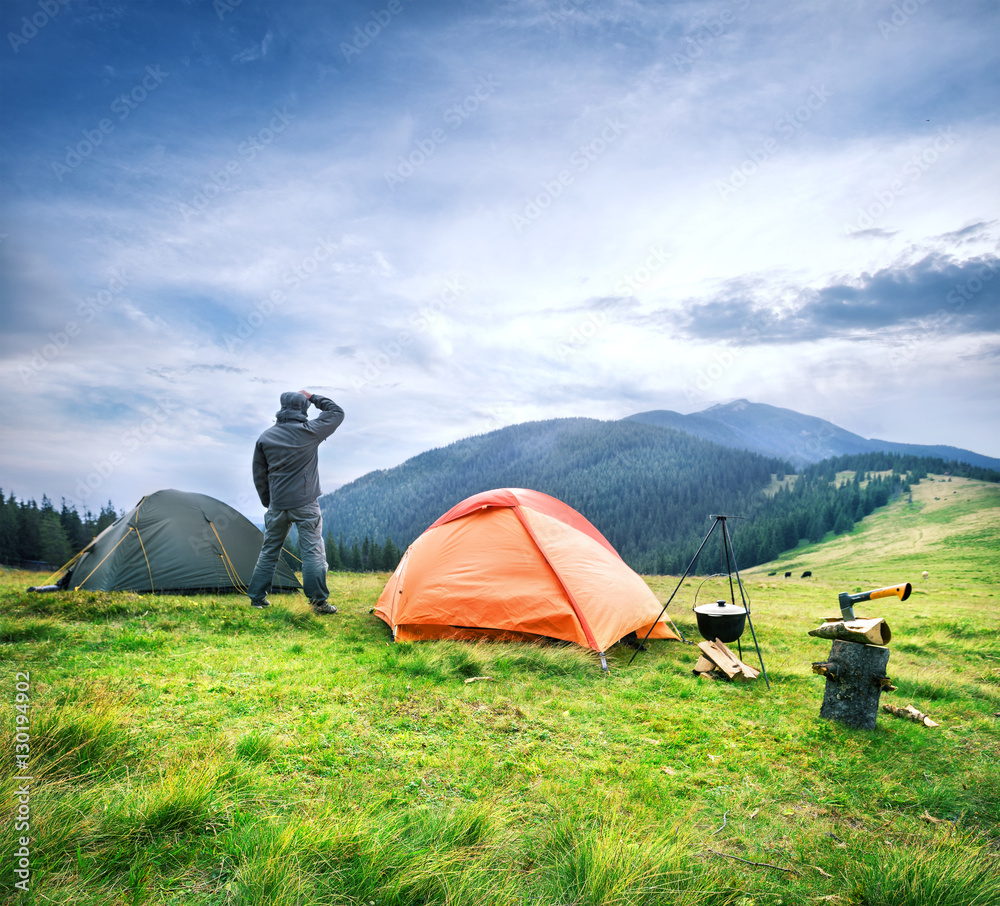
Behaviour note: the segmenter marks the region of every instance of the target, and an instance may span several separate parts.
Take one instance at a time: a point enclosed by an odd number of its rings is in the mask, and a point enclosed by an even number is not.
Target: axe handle
[[[912,585],[908,582],[903,584],[881,588],[870,592],[865,596],[864,600],[881,598],[896,595],[901,601],[905,601],[909,596],[912,590]]]

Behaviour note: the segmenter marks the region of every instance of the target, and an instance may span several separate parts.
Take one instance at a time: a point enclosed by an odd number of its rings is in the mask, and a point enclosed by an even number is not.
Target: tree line
[[[66,563],[95,537],[119,518],[110,500],[95,514],[88,510],[81,515],[75,506],[69,506],[63,498],[61,508],[58,512],[49,498],[43,495],[41,505],[34,500],[18,501],[12,492],[5,500],[0,488],[0,563],[12,566],[45,564],[54,569]]]
[[[110,500],[96,515],[88,510],[82,514],[64,500],[59,511],[45,494],[40,505],[34,500],[19,501],[12,492],[5,500],[0,488],[0,563],[5,565],[57,569],[66,563],[120,517]],[[329,531],[325,537],[326,554],[330,570],[360,572],[394,571],[403,553],[388,537],[381,544],[367,536],[360,541],[355,537],[351,543],[346,543],[342,533],[336,541]],[[288,561],[292,569],[300,569],[298,546],[290,541],[285,545],[295,557]]]
[[[391,538],[386,538],[382,545],[367,536],[359,543],[357,536],[350,545],[346,544],[342,533],[335,542],[332,532],[327,532],[325,539],[326,555],[329,569],[335,571],[368,572],[394,571],[404,553],[394,543]]]
[[[789,464],[748,452],[728,449],[673,430],[633,423],[605,423],[577,419],[512,427],[424,454],[391,471],[371,473],[323,499],[326,555],[331,571],[380,572],[395,570],[407,546],[447,509],[471,494],[494,487],[529,487],[557,497],[587,516],[636,572],[677,576],[687,568],[712,525],[712,514],[744,517],[727,522],[740,569],[772,561],[804,541],[814,542],[850,531],[859,521],[932,473],[999,482],[1000,472],[960,462],[905,454],[878,452],[833,457],[802,469],[791,483],[783,480],[794,472]],[[119,517],[110,501],[97,514],[79,512],[64,501],[59,511],[45,495],[40,505],[0,494],[0,563],[58,568]],[[698,575],[717,571],[719,552],[714,544],[695,564]],[[765,491],[775,475],[782,484],[770,497]],[[837,481],[843,472],[854,472],[852,480]],[[293,536],[285,545],[298,556]]]

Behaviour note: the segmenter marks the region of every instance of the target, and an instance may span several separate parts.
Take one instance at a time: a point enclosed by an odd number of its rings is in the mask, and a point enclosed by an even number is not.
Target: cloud
[[[850,280],[841,280],[816,289],[790,288],[792,303],[778,303],[767,297],[769,291],[742,281],[735,281],[721,290],[716,298],[687,304],[682,310],[664,310],[654,315],[654,322],[681,330],[686,337],[721,340],[751,345],[811,342],[831,338],[866,338],[888,329],[912,329],[927,325],[949,334],[979,334],[1000,331],[1000,258],[985,256],[957,262],[949,256],[931,254],[912,264],[888,267]]]
[[[993,239],[991,228],[998,224],[998,220],[978,221],[961,229],[943,234],[933,238],[938,241],[952,246],[972,243],[982,239]]]
[[[0,416],[18,442],[4,449],[3,470],[20,492],[58,494],[117,450],[128,454],[98,492],[129,504],[154,481],[234,499],[251,490],[246,454],[286,388],[323,388],[349,411],[324,475],[328,487],[471,433],[522,419],[580,415],[613,419],[647,408],[699,408],[724,397],[746,397],[837,419],[855,417],[841,400],[876,399],[890,387],[894,421],[868,432],[906,441],[914,423],[901,413],[935,383],[945,389],[929,434],[983,438],[999,456],[997,432],[943,396],[984,396],[997,384],[997,222],[989,205],[1000,174],[994,3],[921,4],[898,30],[883,36],[870,3],[847,16],[841,3],[541,0],[505,4],[403,3],[399,15],[374,17],[386,4],[242,2],[221,14],[203,2],[72,4],[18,52],[0,56],[6,118],[0,136],[0,303],[3,307]],[[37,3],[0,2],[0,33],[16,32]],[[152,417],[156,428],[132,451],[122,440]],[[742,185],[722,199],[717,185],[736,169]],[[24,392],[45,401],[45,412],[21,411]],[[122,92],[134,100],[125,119],[110,108]],[[115,126],[93,148],[87,144],[105,117]],[[59,179],[52,169],[69,155],[80,162]],[[166,75],[144,90],[147,66]],[[158,400],[175,409],[156,422]],[[59,346],[70,320],[80,330]]]
[[[871,229],[856,230],[852,231],[848,234],[849,238],[856,239],[866,239],[875,238],[890,239],[899,234],[900,231],[896,230],[891,231],[878,228],[869,228]]]

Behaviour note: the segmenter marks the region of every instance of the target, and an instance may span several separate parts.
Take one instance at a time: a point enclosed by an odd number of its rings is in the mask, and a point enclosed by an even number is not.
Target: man
[[[269,607],[267,597],[284,541],[293,523],[298,527],[298,540],[302,557],[303,587],[314,612],[322,614],[337,613],[336,607],[328,604],[327,569],[320,508],[318,502],[321,492],[318,471],[318,446],[337,429],[344,419],[344,410],[330,399],[304,391],[283,393],[280,398],[281,409],[276,413],[277,423],[259,436],[253,456],[253,478],[261,502],[266,508],[264,542],[247,591],[253,608]],[[306,413],[311,403],[321,411],[319,417],[310,421]]]

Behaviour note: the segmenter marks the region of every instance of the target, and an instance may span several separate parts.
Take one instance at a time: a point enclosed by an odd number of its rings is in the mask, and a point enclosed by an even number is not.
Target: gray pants
[[[299,547],[302,558],[303,586],[310,603],[326,603],[329,595],[326,579],[328,567],[322,530],[322,519],[319,505],[317,501],[305,506],[289,510],[276,510],[269,508],[265,515],[265,528],[263,544],[247,591],[252,603],[262,601],[269,592],[282,547],[293,523],[297,526]]]

